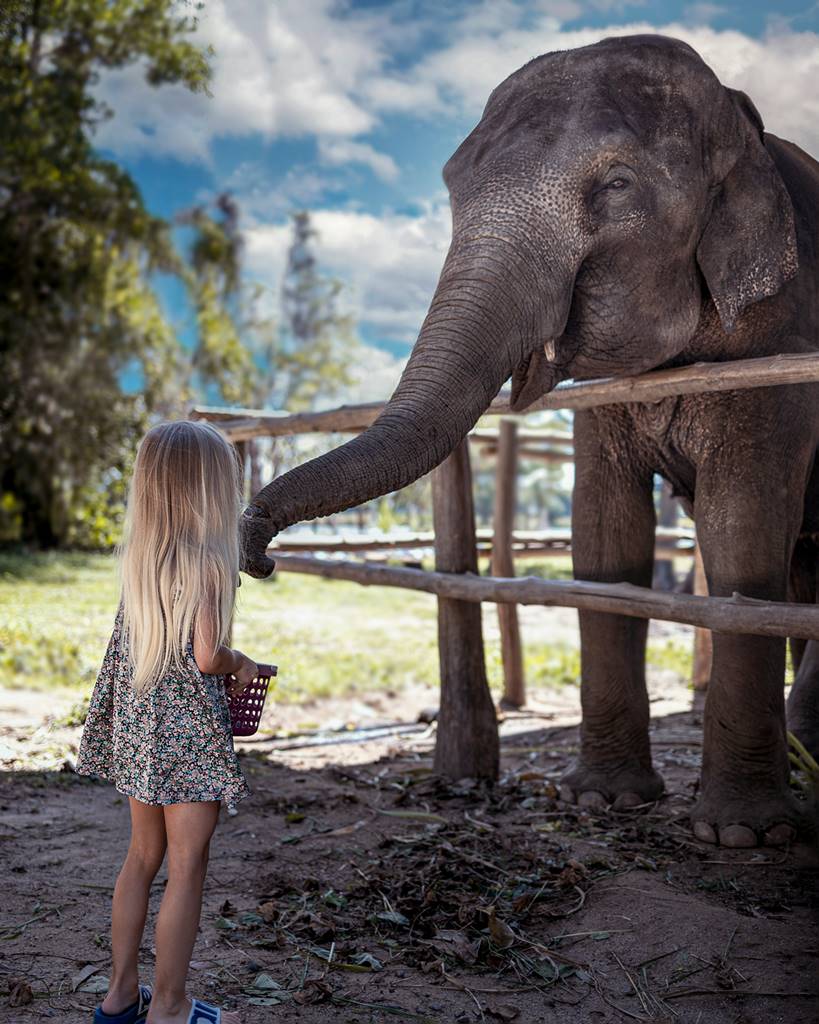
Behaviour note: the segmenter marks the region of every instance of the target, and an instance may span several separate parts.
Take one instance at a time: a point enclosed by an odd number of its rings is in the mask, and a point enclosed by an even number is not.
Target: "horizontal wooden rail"
[[[277,437],[319,432],[359,433],[371,424],[384,408],[384,401],[358,405],[346,405],[324,411],[289,414],[264,410],[227,410],[220,408],[196,406],[191,412],[191,418],[217,422],[226,435],[234,442],[260,437]]]
[[[654,402],[677,395],[727,391],[819,381],[819,353],[789,353],[774,356],[718,363],[698,363],[677,368],[653,371],[641,375],[562,384],[533,403],[526,411],[569,409],[579,410],[611,404],[639,402]],[[507,413],[509,401],[501,394],[492,405],[490,412]]]
[[[583,581],[548,581],[530,577],[510,579],[446,573],[323,559],[307,556],[273,552],[279,570],[350,581],[364,585],[380,585],[432,593],[445,598],[467,601],[567,607],[675,622],[702,627],[717,632],[819,640],[819,606],[754,600],[737,594],[730,598],[706,597],[661,592],[624,583],[606,584]]]
[[[297,537],[288,538],[286,534],[277,538],[270,546],[270,552],[350,554],[360,553],[427,549],[431,550],[434,545],[434,534],[430,532],[400,537],[369,538]],[[571,554],[570,539],[559,535],[516,534],[512,540],[515,557],[533,558],[566,557]],[[667,536],[657,533],[655,553],[662,557],[693,555],[695,544],[693,537],[682,531]],[[478,550],[483,554],[493,549],[493,536],[483,530],[477,539]]]
[[[285,533],[277,537],[271,545],[272,551],[316,551],[334,553],[375,551],[396,549],[431,548],[436,540],[432,531],[418,533],[386,536],[371,535],[362,537],[319,534],[295,536],[289,536]],[[538,550],[551,549],[562,555],[570,553],[571,531],[567,529],[515,531],[512,541],[518,548]],[[659,527],[655,534],[657,545],[663,549],[684,551],[695,546],[693,530]],[[493,539],[493,531],[480,528],[477,532],[477,542],[479,546],[491,546]],[[677,543],[682,543],[684,547],[677,549]]]
[[[714,392],[819,381],[819,354],[808,353],[789,354],[719,363],[700,363],[677,368],[653,371],[641,375],[562,384],[530,406],[525,412],[562,409],[584,409],[617,403],[654,402],[676,395]],[[283,436],[314,432],[359,432],[369,426],[381,412],[385,403],[375,402],[321,411],[289,414],[260,410],[228,410],[210,407],[194,407],[190,417],[218,422],[232,440],[239,441],[261,436]],[[508,393],[503,392],[495,399],[487,411],[487,415],[510,414]]]
[[[536,446],[529,444],[521,444],[516,451],[520,460],[530,460],[561,464],[574,462],[574,454],[570,451],[557,450],[553,448],[544,446]],[[500,447],[496,444],[491,443],[482,445],[478,449],[479,454],[483,456],[497,456]]]
[[[571,449],[574,443],[572,434],[531,430],[519,430],[517,435],[520,442],[524,444],[539,444],[560,446]],[[471,442],[497,446],[500,436],[499,431],[488,429],[476,429],[468,436]]]

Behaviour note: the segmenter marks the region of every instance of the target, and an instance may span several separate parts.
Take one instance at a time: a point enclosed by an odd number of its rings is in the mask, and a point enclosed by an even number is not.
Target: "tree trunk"
[[[436,773],[455,779],[467,777],[497,779],[499,767],[499,742],[496,714],[486,678],[480,604],[441,598],[438,603],[439,646],[441,697],[434,765]],[[438,571],[478,574],[477,555],[468,444],[463,440],[432,475],[434,525],[435,529],[435,564]]]

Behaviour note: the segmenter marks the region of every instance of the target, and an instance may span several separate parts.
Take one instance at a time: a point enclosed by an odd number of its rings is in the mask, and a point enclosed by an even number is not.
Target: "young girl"
[[[198,928],[210,840],[216,826],[221,798],[233,804],[249,792],[234,752],[223,674],[232,676],[231,690],[240,691],[257,676],[257,665],[245,655],[224,645],[231,623],[239,569],[240,476],[235,451],[208,423],[182,421],[158,425],[145,436],[139,448],[129,495],[125,542],[121,554],[122,598],[114,628],[90,704],[76,770],[109,778],[130,801],[131,843],[114,890],[112,914],[112,970],[109,991],[94,1017],[98,1024],[238,1024],[238,1017],[186,996],[187,972]],[[156,964],[154,992],[138,983],[138,955],[146,918],[150,887],[167,851],[168,877],[156,925]]]

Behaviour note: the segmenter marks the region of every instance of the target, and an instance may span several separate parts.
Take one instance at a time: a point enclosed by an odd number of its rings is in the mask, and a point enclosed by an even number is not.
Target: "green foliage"
[[[258,366],[256,398],[259,404],[295,411],[313,408],[317,398],[329,398],[351,383],[349,372],[356,344],[351,317],[339,312],[337,306],[342,287],[341,283],[320,273],[312,246],[316,235],[307,210],[293,214],[293,233],[281,294],[282,323],[278,331],[271,317],[259,312],[266,296],[258,289],[252,297],[249,316],[243,326],[250,346],[256,353]]]
[[[241,242],[238,207],[228,195],[220,195],[215,202],[220,215],[218,219],[201,206],[185,212],[177,218],[178,223],[192,227],[194,231],[185,278],[196,314],[197,341],[192,353],[190,369],[201,389],[215,387],[221,401],[230,404],[246,401],[253,382],[253,361],[249,350],[241,339],[240,299]]]
[[[93,92],[100,72],[141,62],[151,84],[180,83],[195,91],[206,90],[209,78],[208,55],[189,40],[196,20],[179,14],[174,0],[32,0],[5,6],[0,29],[0,122],[3,126],[3,146],[0,150],[0,352],[5,386],[0,397],[0,494],[9,495],[17,511],[2,516],[6,532],[18,522],[21,538],[46,547],[68,541],[106,544],[114,534],[99,507],[80,512],[95,484],[104,483],[104,473],[123,468],[123,451],[144,428],[148,414],[167,408],[174,399],[179,346],[161,313],[149,280],[155,271],[181,271],[166,223],[147,212],[135,183],[120,167],[96,153],[91,142],[95,126],[112,114]],[[138,398],[122,391],[124,374],[136,374],[143,384]]]

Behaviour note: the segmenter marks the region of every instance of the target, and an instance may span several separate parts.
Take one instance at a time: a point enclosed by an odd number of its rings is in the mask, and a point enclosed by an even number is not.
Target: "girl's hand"
[[[239,664],[230,677],[229,676],[228,686],[231,696],[236,696],[242,692],[258,675],[258,665],[244,654],[238,651],[234,653],[239,657]]]

